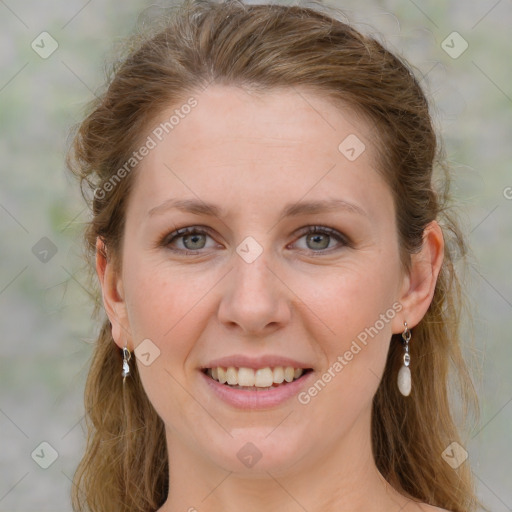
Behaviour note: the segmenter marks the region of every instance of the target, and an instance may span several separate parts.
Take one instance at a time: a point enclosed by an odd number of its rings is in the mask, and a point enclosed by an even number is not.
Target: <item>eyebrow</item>
[[[284,207],[280,215],[279,220],[289,217],[311,214],[315,214],[339,210],[368,217],[368,213],[359,206],[341,199],[330,199],[326,200],[303,201],[289,204]],[[182,211],[199,215],[211,216],[221,218],[226,216],[225,210],[214,204],[194,199],[179,199],[171,198],[157,206],[152,208],[147,212],[148,216],[152,216],[165,213],[170,210],[175,209]]]

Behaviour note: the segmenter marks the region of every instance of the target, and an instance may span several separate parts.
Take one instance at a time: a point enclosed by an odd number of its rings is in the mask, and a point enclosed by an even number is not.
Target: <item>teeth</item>
[[[273,371],[268,367],[256,370],[255,375],[255,387],[268,387],[272,386],[273,382]]]
[[[284,368],[281,366],[277,366],[279,367],[274,368],[273,375],[273,379],[274,383],[281,384],[284,380]]]
[[[251,368],[240,368],[238,371],[238,380],[237,385],[242,386],[251,387],[255,385],[255,371]]]
[[[286,382],[292,382],[294,377],[294,369],[291,367],[286,367],[284,370],[284,378]]]
[[[217,367],[217,380],[221,383],[223,384],[227,382],[226,372],[223,368],[219,367]]]
[[[238,383],[238,373],[235,367],[228,367],[226,372],[227,384],[232,385],[237,385]]]
[[[290,366],[286,367],[278,366],[274,368],[267,367],[255,370],[251,368],[242,367],[238,368],[232,366],[227,368],[217,367],[208,369],[206,373],[212,378],[223,384],[227,384],[243,388],[250,388],[271,389],[274,384],[281,384],[285,381],[289,383],[298,378],[305,372],[302,368],[294,368]]]

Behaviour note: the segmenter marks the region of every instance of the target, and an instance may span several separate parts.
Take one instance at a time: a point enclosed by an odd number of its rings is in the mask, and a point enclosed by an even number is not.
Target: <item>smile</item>
[[[238,409],[254,410],[259,409],[271,409],[279,406],[289,401],[308,386],[315,374],[311,368],[296,368],[289,366],[266,367],[254,369],[246,367],[216,367],[210,368],[203,368],[199,373],[202,377],[205,384],[206,396],[214,397],[229,405]]]
[[[311,369],[295,368],[291,366],[277,366],[273,368],[268,367],[256,369],[244,367],[237,368],[232,366],[226,368],[219,366],[220,367],[208,368],[203,370],[209,377],[218,382],[226,385],[234,389],[241,389],[249,391],[257,391],[270,390],[276,387],[290,383],[298,379],[305,373],[311,371]]]

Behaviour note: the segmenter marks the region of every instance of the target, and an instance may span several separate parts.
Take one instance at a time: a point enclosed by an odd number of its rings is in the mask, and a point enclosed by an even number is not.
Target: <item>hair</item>
[[[113,64],[104,92],[90,105],[87,116],[75,129],[67,157],[68,168],[80,179],[82,193],[93,213],[83,235],[91,271],[98,237],[105,243],[106,256],[119,271],[122,265],[121,251],[127,202],[134,182],[136,166],[112,187],[105,186],[132,156],[141,139],[160,113],[213,83],[271,92],[281,88],[303,88],[360,111],[375,127],[378,168],[393,194],[402,264],[407,269],[413,254],[421,249],[424,231],[429,222],[439,220],[446,241],[443,263],[428,311],[412,332],[411,363],[415,386],[409,398],[402,397],[395,384],[403,353],[400,334],[393,334],[383,376],[372,403],[372,450],[378,470],[393,487],[411,499],[457,512],[474,512],[479,504],[468,462],[453,470],[443,459],[442,453],[452,442],[462,443],[449,396],[455,392],[464,419],[470,408],[478,414],[477,397],[461,346],[460,321],[464,303],[462,281],[454,264],[466,254],[465,241],[456,216],[450,211],[449,174],[425,95],[409,66],[375,39],[322,10],[304,6],[248,5],[238,2],[188,1],[167,11],[146,33],[131,35],[122,58]],[[146,396],[135,366],[124,384],[120,375],[121,352],[113,340],[110,323],[97,301],[96,312],[103,322],[96,341],[85,391],[85,404],[88,433],[86,452],[74,475],[73,510],[150,512],[164,504],[169,490],[168,459],[163,422]]]

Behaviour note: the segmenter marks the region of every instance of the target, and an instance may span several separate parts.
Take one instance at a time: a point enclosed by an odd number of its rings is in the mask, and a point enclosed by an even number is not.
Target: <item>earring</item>
[[[123,382],[123,384],[126,378],[126,377],[130,375],[130,371],[129,362],[131,358],[131,353],[129,349],[128,350],[127,345],[124,345],[126,346],[122,349],[123,355],[122,372]]]
[[[409,396],[411,391],[411,372],[409,367],[410,363],[409,344],[411,337],[411,332],[408,327],[406,322],[403,323],[405,328],[402,334],[402,337],[405,351],[403,357],[403,364],[399,371],[398,376],[397,382],[399,390],[403,396]]]

